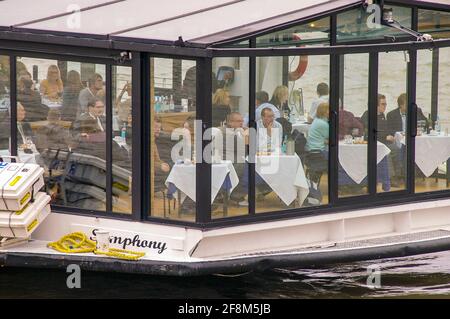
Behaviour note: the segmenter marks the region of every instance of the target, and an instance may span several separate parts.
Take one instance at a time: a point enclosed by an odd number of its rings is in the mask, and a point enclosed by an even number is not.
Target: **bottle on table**
[[[432,123],[433,123],[431,119],[431,114],[428,115],[428,119],[427,123],[428,121],[427,130],[427,134],[431,134],[429,133],[433,130]]]
[[[435,126],[435,131],[439,133],[440,133],[441,129],[440,124],[438,116],[435,122],[435,124],[434,128]]]
[[[169,111],[172,112],[174,111],[175,107],[174,102],[173,95],[170,95],[169,104]]]
[[[283,139],[282,147],[281,148],[282,154],[286,154],[287,148],[287,135],[285,135]]]
[[[127,128],[127,124],[125,123],[124,122],[121,130],[121,139],[124,144],[126,141]]]

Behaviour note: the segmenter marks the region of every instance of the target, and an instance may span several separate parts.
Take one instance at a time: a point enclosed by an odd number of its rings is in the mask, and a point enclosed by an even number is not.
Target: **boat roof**
[[[357,6],[363,3],[363,0],[209,0],[88,0],[41,0],[37,1],[23,0],[0,0],[0,30],[27,33],[35,33],[49,35],[64,35],[81,38],[173,45],[182,41],[183,45],[205,47],[218,43],[231,41],[283,26],[289,22],[307,20],[337,11]],[[398,0],[390,2],[424,6],[431,5],[435,7],[450,10],[450,0],[417,1],[413,0]]]

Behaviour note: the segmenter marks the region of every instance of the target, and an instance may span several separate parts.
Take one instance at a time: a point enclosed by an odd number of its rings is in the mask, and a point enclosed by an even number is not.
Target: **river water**
[[[444,252],[409,257],[360,262],[307,269],[276,269],[260,273],[253,273],[237,276],[226,276],[216,275],[188,278],[164,277],[123,274],[81,272],[81,289],[68,289],[66,285],[67,274],[62,270],[0,268],[0,298],[174,298],[327,298],[450,298],[450,251]],[[380,286],[373,288],[367,285],[368,274],[367,269],[373,267],[380,267]],[[368,284],[377,282],[371,280]]]

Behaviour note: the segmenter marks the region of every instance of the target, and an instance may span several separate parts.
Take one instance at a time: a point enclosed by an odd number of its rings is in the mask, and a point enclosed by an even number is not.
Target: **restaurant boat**
[[[184,276],[248,272],[280,267],[301,267],[420,254],[450,249],[450,76],[450,3],[445,0],[396,0],[388,1],[336,0],[272,1],[250,0],[173,0],[159,1],[137,0],[0,0],[0,148],[1,166],[29,168],[42,173],[38,187],[9,197],[21,207],[1,206],[0,267],[64,268],[75,263],[85,270]],[[2,202],[18,173],[0,179]]]

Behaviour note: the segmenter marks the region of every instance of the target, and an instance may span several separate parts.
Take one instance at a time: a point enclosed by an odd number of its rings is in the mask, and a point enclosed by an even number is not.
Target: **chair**
[[[310,151],[306,152],[304,157],[306,169],[305,174],[308,179],[313,182],[317,184],[317,187],[319,187],[322,175],[328,170],[328,161],[323,155],[321,151]]]
[[[305,149],[306,143],[307,145],[307,140],[304,134],[304,133],[297,131],[299,130],[294,130],[292,133],[292,138],[294,139],[295,143],[295,151],[302,161],[303,162],[304,162],[307,151]]]
[[[173,208],[174,212],[176,208],[176,204],[177,200],[174,198],[172,199],[168,198],[167,189],[164,185],[157,187],[155,183],[154,192],[155,193],[161,193],[163,197],[163,204],[164,218],[167,218],[167,210],[168,212],[168,214],[171,215],[171,201],[173,200]],[[166,204],[166,199],[167,201],[167,207]],[[168,210],[167,209],[168,206]]]

